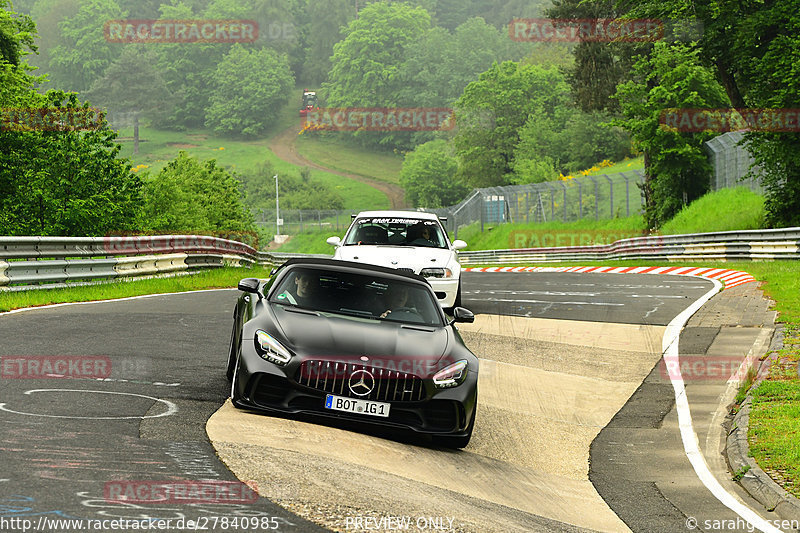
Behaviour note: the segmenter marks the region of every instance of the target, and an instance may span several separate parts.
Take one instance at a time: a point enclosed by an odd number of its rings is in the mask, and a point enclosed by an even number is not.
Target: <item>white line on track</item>
[[[106,391],[75,389],[34,389],[22,393],[25,395],[42,392],[54,392],[61,393],[66,392],[89,393],[126,396],[131,396],[143,398],[164,404],[167,408],[165,412],[155,415],[129,416],[117,416],[101,417],[79,416],[55,415],[21,412],[12,410],[5,407],[6,403],[0,403],[0,410],[6,412],[24,415],[51,418],[70,419],[93,420],[117,420],[158,418],[168,416],[175,414],[178,410],[176,405],[170,401],[150,396],[132,393],[110,391]]]
[[[694,430],[684,382],[680,372],[679,349],[679,337],[682,329],[693,314],[722,288],[722,284],[717,280],[713,280],[714,287],[673,319],[667,326],[662,342],[662,353],[674,390],[680,431],[685,453],[702,483],[720,502],[746,521],[752,526],[765,533],[781,533],[781,531],[739,501],[722,487],[718,480],[713,476],[703,455],[699,448],[698,438]]]
[[[102,300],[98,300],[78,302],[68,302],[16,309],[4,312],[0,312],[0,316],[15,314],[28,311],[48,309],[66,306],[77,305],[85,305],[118,302],[157,297],[160,296],[169,296],[221,291],[238,290],[234,288],[227,288],[223,289],[214,289],[196,290],[167,293],[163,293],[143,295],[121,298]]]

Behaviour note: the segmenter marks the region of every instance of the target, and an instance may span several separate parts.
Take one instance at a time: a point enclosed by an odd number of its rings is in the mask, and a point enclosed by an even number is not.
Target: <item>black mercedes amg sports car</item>
[[[418,275],[388,268],[328,259],[292,259],[277,269],[269,280],[244,279],[239,282],[240,295],[236,305],[227,368],[233,406],[245,409],[332,418],[432,435],[440,445],[457,448],[466,446],[474,429],[477,395],[478,359],[464,344],[453,323],[474,321],[473,313],[463,308],[454,308],[452,320],[444,314],[429,283]]]

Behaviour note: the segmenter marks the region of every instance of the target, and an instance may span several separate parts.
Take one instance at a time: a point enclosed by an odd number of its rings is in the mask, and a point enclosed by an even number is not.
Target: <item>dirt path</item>
[[[298,123],[284,131],[270,140],[269,147],[278,158],[295,165],[304,166],[353,179],[366,184],[383,192],[389,198],[392,209],[398,209],[408,207],[404,199],[404,190],[397,185],[384,182],[324,167],[305,158],[297,152],[295,141],[302,125]]]

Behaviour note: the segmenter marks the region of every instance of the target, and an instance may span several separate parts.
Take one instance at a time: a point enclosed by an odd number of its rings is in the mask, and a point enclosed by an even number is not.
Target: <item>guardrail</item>
[[[62,284],[68,282],[105,280],[119,278],[127,278],[227,266],[248,266],[254,264],[272,264],[277,261],[268,254],[261,254],[251,247],[240,242],[207,236],[187,235],[160,235],[156,236],[60,237],[25,236],[21,237],[0,237],[0,288],[6,289],[33,284]]]
[[[62,284],[66,282],[103,280],[134,277],[226,266],[248,266],[254,264],[279,264],[293,257],[331,257],[325,254],[312,254],[260,252],[243,243],[209,236],[166,235],[160,236],[104,237],[0,237],[0,290],[34,284]],[[487,264],[518,264],[542,262],[587,261],[622,259],[664,260],[669,261],[714,260],[718,261],[751,260],[800,259],[800,227],[779,229],[640,237],[620,240],[608,245],[514,249],[459,252],[462,265]]]
[[[621,259],[631,259],[681,261],[706,260],[733,261],[791,259],[800,259],[800,227],[767,230],[756,230],[629,238],[606,245],[513,249],[478,251],[464,251],[459,253],[460,262],[464,265],[473,264],[516,264],[565,261],[591,261]]]

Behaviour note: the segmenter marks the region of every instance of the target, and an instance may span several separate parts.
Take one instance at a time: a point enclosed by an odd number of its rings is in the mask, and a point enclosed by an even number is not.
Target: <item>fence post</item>
[[[563,221],[567,223],[567,187],[565,182],[562,182],[563,192]]]
[[[613,181],[609,175],[605,174],[604,173],[604,177],[608,180],[609,184],[609,189],[610,199],[609,210],[610,218],[614,219],[614,209],[613,204],[614,206],[613,197]]]
[[[478,203],[479,208],[480,222],[480,229],[482,233],[484,230],[484,215],[485,201],[484,201],[482,196],[480,196],[479,205]]]
[[[582,184],[579,180],[578,182],[578,186],[579,206],[579,215],[578,219],[581,220],[582,218]]]
[[[629,183],[630,183],[627,175],[623,174],[624,179],[625,177],[626,193],[626,217],[630,217],[630,190]]]
[[[598,205],[598,198],[599,192],[598,187],[598,183],[594,176],[589,175],[591,176],[588,176],[593,183],[594,184],[595,198],[595,220],[599,220]]]

